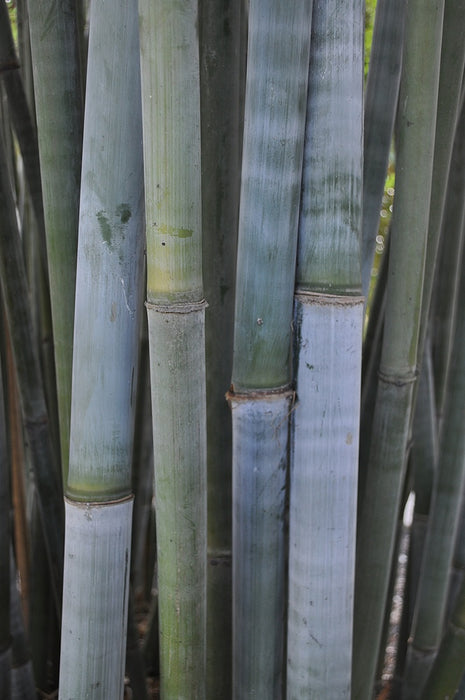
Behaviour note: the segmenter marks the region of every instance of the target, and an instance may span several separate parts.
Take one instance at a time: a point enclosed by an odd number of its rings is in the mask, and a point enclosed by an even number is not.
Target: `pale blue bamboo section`
[[[296,370],[297,400],[292,416],[289,567],[287,700],[327,698],[344,700],[350,696],[352,653],[353,599],[355,555],[362,329],[363,317],[363,299],[359,297],[332,297],[300,292],[296,297],[296,322],[300,350]]]
[[[124,690],[124,674],[131,537],[131,522],[133,499],[129,498],[109,504],[87,504],[65,501],[66,523],[65,550],[64,601],[62,628],[62,648],[60,666],[60,700],[72,700],[76,698],[92,698],[96,700],[122,699]],[[92,575],[84,582],[82,575],[86,571]],[[76,581],[81,581],[82,585],[76,587]],[[99,566],[94,565],[98,558]]]
[[[285,561],[285,495],[287,474],[288,416],[291,407],[293,393],[269,393],[251,400],[243,397],[230,397],[233,425],[233,458],[235,465],[233,476],[233,587],[234,652],[233,657],[234,699],[239,700],[246,698],[268,698],[272,700],[281,698],[283,659],[283,645],[282,622],[284,611]]]

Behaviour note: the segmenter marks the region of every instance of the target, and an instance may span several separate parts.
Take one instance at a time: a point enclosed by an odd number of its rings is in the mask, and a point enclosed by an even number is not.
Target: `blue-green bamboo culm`
[[[304,0],[285,5],[279,1],[253,0],[249,6],[248,41],[241,191],[239,220],[232,387],[229,395],[233,428],[233,699],[280,698],[283,691],[285,580],[285,516],[289,414],[292,408],[290,349],[299,199],[303,153],[312,2]]]
[[[294,363],[296,403],[291,420],[289,546],[289,598],[287,650],[287,700],[327,697],[343,699],[349,697],[351,681],[354,579],[363,308],[360,262],[362,186],[363,43],[363,4],[358,0],[341,3],[336,0],[314,0],[313,9],[305,148],[298,246],[294,325]]]
[[[60,673],[60,699],[91,697],[102,699],[123,697],[132,513],[131,475],[138,351],[139,323],[143,307],[143,177],[138,25],[137,4],[120,1],[113,3],[93,3],[91,8],[80,208],[75,317],[69,472],[66,487],[66,518],[64,596]]]

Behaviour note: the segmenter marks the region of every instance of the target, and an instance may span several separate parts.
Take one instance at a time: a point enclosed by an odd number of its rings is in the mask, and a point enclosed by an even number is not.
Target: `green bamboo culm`
[[[75,279],[76,270],[83,113],[76,8],[76,3],[71,0],[59,3],[41,0],[28,3],[36,114],[38,125],[39,150],[46,230],[47,251],[53,324],[54,347],[59,413],[61,456],[63,473],[66,480],[69,452],[69,432],[70,418]]]
[[[364,297],[368,297],[381,204],[388,164],[398,99],[402,57],[405,9],[406,3],[401,0],[377,0],[372,44],[366,90],[364,114],[364,168],[363,191],[362,232],[362,286]]]
[[[60,671],[60,699],[67,700],[78,697],[123,698],[132,514],[131,473],[138,352],[139,324],[143,307],[143,205],[142,125],[140,101],[138,18],[136,4],[122,2],[92,3],[90,25],[77,268],[69,470],[66,492],[66,517],[64,601]]]
[[[10,491],[10,462],[7,451],[7,438],[5,418],[5,410],[3,384],[3,366],[0,375],[0,697],[10,700],[11,685],[10,674],[12,662],[12,655],[10,631],[10,542],[11,535],[10,528],[10,507],[11,502]]]
[[[290,386],[290,348],[299,200],[302,168],[312,3],[306,0],[284,5],[279,1],[253,0],[249,5],[248,41],[241,190],[239,222],[232,385],[229,396],[233,427],[233,699],[238,700],[257,697],[278,698],[283,690],[285,558],[285,515],[287,475],[288,419],[293,396]]]
[[[2,222],[0,252],[0,279],[14,358],[23,421],[29,445],[34,483],[37,493],[41,525],[44,535],[53,596],[57,617],[61,615],[61,599],[63,568],[63,549],[64,521],[62,487],[52,445],[39,360],[34,339],[33,327],[21,240],[8,167],[2,138],[0,141],[0,217]]]
[[[369,463],[360,467],[366,471],[366,481],[358,526],[355,598],[354,653],[352,695],[355,700],[371,698],[379,654],[389,578],[393,556],[396,527],[404,483],[407,444],[410,430],[417,359],[429,208],[436,120],[436,110],[430,107],[437,104],[443,14],[444,2],[427,4],[414,0],[407,5],[403,64],[401,81],[396,170],[396,194],[391,232],[385,322],[376,402],[374,413]],[[427,204],[420,208],[412,204],[420,201]]]
[[[421,695],[421,700],[446,700],[453,698],[460,700],[464,698],[463,677],[465,670],[464,660],[465,656],[465,585],[462,583],[452,618],[446,628],[435,662],[427,679],[425,687]]]
[[[231,696],[232,595],[232,524],[231,511],[232,451],[231,444],[232,436],[231,415],[224,395],[231,379],[233,338],[234,298],[240,181],[241,86],[243,79],[241,68],[242,44],[242,29],[245,22],[244,2],[235,0],[200,0],[199,7],[202,148],[202,196],[203,272],[205,296],[208,300],[206,315],[207,465],[208,515],[207,615],[207,698],[214,700]]]
[[[10,613],[9,620],[11,636],[11,700],[36,700],[37,694],[33,669],[21,606],[20,597],[17,585],[17,571],[12,548],[10,546]]]
[[[435,383],[437,398],[438,424],[442,423],[445,392],[450,364],[452,341],[458,313],[457,305],[459,284],[462,271],[462,254],[465,236],[465,179],[464,175],[465,163],[465,100],[462,104],[457,124],[449,174],[441,240],[431,312],[432,339],[435,373]]]
[[[465,481],[465,438],[461,427],[465,418],[463,395],[465,388],[465,368],[463,359],[465,350],[465,323],[459,311],[452,353],[450,370],[444,410],[444,420],[440,435],[438,470],[433,491],[433,499],[429,515],[426,539],[411,635],[411,641],[407,656],[407,664],[405,672],[403,697],[412,700],[420,696],[421,690],[435,659],[443,635],[449,585],[449,575],[452,563],[455,542],[460,521],[462,497]],[[462,308],[465,301],[465,283],[462,275],[458,309]]]
[[[11,122],[17,138],[23,160],[25,177],[30,195],[37,225],[41,244],[45,243],[44,213],[37,136],[32,114],[29,107],[14,43],[7,5],[5,1],[0,4],[0,76],[7,95],[9,108],[12,117]],[[40,245],[39,250],[40,258],[43,269],[47,270],[45,245]]]
[[[431,197],[429,208],[428,237],[426,257],[419,343],[419,359],[421,360],[429,323],[431,300],[438,252],[441,236],[448,181],[454,144],[454,138],[463,100],[463,78],[465,66],[465,48],[462,29],[465,22],[465,0],[448,0],[444,5],[444,12],[440,64],[440,69],[434,151]]]
[[[200,149],[200,81],[197,1],[174,3],[169,0],[143,1],[139,3],[141,42],[147,257],[147,301],[153,422],[159,599],[161,695],[166,700],[205,700],[206,636],[206,390],[205,367],[205,305],[202,281],[202,239]]]
[[[287,647],[287,700],[326,697],[345,699],[350,694],[351,674],[358,456],[363,308],[360,265],[362,171],[363,61],[363,3],[358,0],[347,2],[314,0],[311,38],[306,137],[297,260],[294,330],[296,405],[291,417],[289,547],[289,591]]]

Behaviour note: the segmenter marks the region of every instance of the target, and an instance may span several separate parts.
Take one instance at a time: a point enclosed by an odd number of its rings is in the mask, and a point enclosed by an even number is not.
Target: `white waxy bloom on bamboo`
[[[197,1],[174,3],[169,0],[143,1],[139,3],[141,42],[147,254],[147,305],[150,351],[157,530],[161,694],[165,700],[205,700],[206,621],[206,474],[205,307],[202,285],[200,146],[200,97]]]
[[[292,415],[291,446],[288,639],[287,698],[347,698],[350,693],[352,653],[353,603],[356,520],[363,300],[361,296],[360,256],[362,170],[363,60],[363,7],[359,0],[344,3],[316,0],[313,7],[306,136],[298,251],[294,325],[296,405]]]
[[[119,0],[115,3],[92,3],[91,10],[81,191],[75,319],[69,472],[66,490],[65,570],[60,673],[60,699],[67,700],[91,696],[99,699],[123,698],[132,511],[131,474],[140,312],[142,308],[143,202],[142,134],[137,6]]]

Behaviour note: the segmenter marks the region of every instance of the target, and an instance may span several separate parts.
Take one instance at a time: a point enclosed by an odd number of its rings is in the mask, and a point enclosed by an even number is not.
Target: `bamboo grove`
[[[465,697],[465,280],[463,271],[465,216],[465,0],[50,0],[0,0],[0,699],[187,700],[435,700]]]

